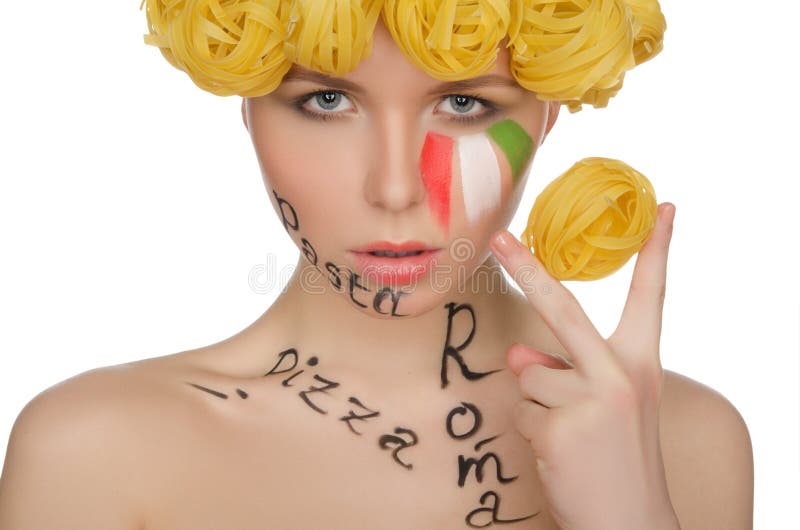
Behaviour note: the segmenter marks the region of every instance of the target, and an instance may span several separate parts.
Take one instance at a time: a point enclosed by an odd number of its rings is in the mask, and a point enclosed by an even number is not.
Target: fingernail
[[[668,224],[673,222],[675,211],[676,210],[675,205],[671,203],[667,203],[665,207],[662,210],[661,217],[660,215],[662,221]]]
[[[499,254],[503,257],[508,257],[511,253],[513,249],[513,243],[511,240],[512,236],[506,231],[501,231],[494,239],[494,247],[498,254]]]

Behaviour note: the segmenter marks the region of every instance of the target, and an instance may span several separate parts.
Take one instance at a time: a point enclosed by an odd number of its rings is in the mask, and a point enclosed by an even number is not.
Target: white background
[[[240,98],[221,98],[201,91],[141,40],[147,26],[137,1],[49,2],[34,15],[26,2],[4,4],[0,95],[0,397],[0,457],[20,409],[41,390],[86,370],[191,349],[222,340],[246,327],[272,303],[295,263],[297,252],[272,212],[239,111]],[[720,391],[739,409],[750,429],[756,460],[756,528],[798,528],[797,501],[800,496],[800,308],[798,282],[798,162],[797,3],[786,0],[763,5],[734,0],[701,2],[663,0],[668,25],[663,54],[628,74],[624,88],[607,109],[569,114],[564,107],[558,124],[537,156],[525,197],[510,229],[519,235],[535,198],[544,185],[586,155],[621,158],[651,178],[659,199],[678,206],[671,250],[661,353],[663,365]],[[634,260],[621,271],[595,283],[568,282],[600,331],[610,335],[619,319]],[[271,265],[274,287],[256,289],[248,279],[252,269]]]

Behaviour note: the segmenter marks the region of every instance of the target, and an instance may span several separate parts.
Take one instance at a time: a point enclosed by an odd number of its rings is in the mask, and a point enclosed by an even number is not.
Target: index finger
[[[503,230],[493,234],[490,244],[492,250],[502,265],[520,287],[527,298],[559,341],[570,354],[577,370],[591,372],[607,361],[607,356],[611,354],[609,346],[591,322],[572,293],[557,280],[550,275],[538,259],[519,241],[509,231]]]

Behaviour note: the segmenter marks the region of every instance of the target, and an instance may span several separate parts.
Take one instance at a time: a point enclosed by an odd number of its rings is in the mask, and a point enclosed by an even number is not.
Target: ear
[[[249,128],[248,126],[246,109],[245,105],[246,103],[246,99],[244,96],[242,99],[241,109],[242,119],[245,127],[248,131],[249,133]]]
[[[548,101],[547,104],[547,122],[543,138],[541,143],[544,143],[544,140],[547,136],[555,124],[561,107],[561,101]]]

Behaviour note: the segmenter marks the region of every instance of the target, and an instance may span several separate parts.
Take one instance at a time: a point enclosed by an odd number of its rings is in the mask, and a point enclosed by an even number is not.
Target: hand
[[[547,272],[539,260],[506,230],[495,234],[490,243],[498,260],[514,279],[569,355],[571,363],[526,345],[514,344],[508,349],[507,362],[518,378],[524,399],[513,410],[516,428],[532,447],[551,514],[564,530],[635,529],[680,528],[668,495],[659,437],[659,412],[663,373],[659,357],[659,349],[668,252],[675,206],[665,203],[660,205],[658,219],[652,234],[638,254],[628,297],[618,327],[608,339],[603,339],[584,312],[574,295]]]

